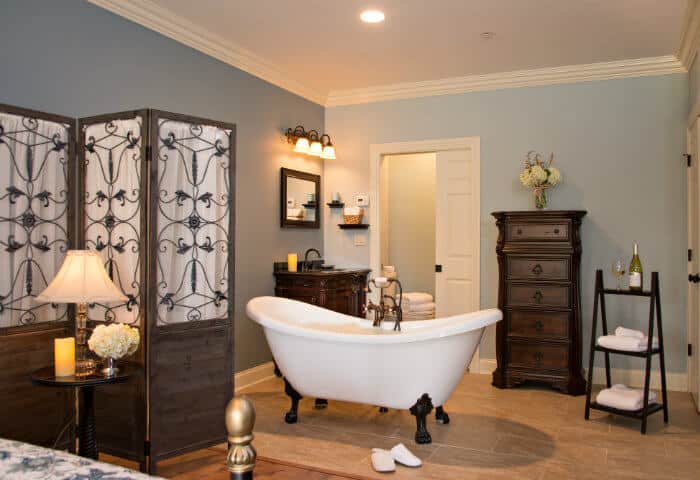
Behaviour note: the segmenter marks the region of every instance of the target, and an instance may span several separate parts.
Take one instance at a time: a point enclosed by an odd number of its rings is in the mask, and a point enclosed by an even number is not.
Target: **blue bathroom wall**
[[[551,209],[581,209],[589,211],[583,223],[582,290],[584,346],[590,339],[594,269],[604,268],[607,282],[612,282],[609,265],[618,256],[629,262],[633,242],[638,242],[648,284],[650,271],[660,271],[668,368],[672,372],[686,372],[686,169],[681,155],[686,151],[685,141],[688,98],[688,74],[667,75],[470,93],[327,108],[326,127],[337,145],[338,159],[325,165],[326,191],[342,191],[346,196],[369,189],[369,144],[473,136],[481,138],[481,305],[485,308],[497,305],[497,263],[495,253],[497,232],[491,211],[534,209],[533,197],[517,180],[522,158],[531,149],[546,155],[554,151],[556,166],[563,172],[563,184],[551,192]],[[337,264],[369,264],[369,246],[354,246],[350,235],[326,221],[325,242],[327,255]],[[608,306],[612,327],[619,324],[646,329],[649,302],[609,299]],[[495,358],[494,329],[488,331],[481,348],[482,358]],[[635,359],[615,359],[616,368],[643,368]]]
[[[273,294],[272,262],[285,260],[287,252],[302,252],[309,247],[324,248],[321,230],[279,229],[279,170],[282,166],[317,173],[322,173],[322,162],[292,154],[281,133],[286,127],[302,124],[309,128],[323,128],[324,108],[149,30],[81,0],[4,0],[0,9],[0,102],[71,116],[85,116],[148,107],[237,123],[235,358],[236,371],[271,359],[261,330],[245,317],[245,304],[252,296]]]

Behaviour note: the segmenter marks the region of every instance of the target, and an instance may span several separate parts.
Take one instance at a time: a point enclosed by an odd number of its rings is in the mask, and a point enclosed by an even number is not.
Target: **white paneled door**
[[[437,318],[479,310],[479,202],[479,166],[471,149],[459,150],[437,151],[436,158],[436,285],[435,291],[436,310]]]
[[[699,147],[700,141],[698,127],[698,120],[689,131],[688,140],[690,162],[687,169],[688,233],[688,247],[689,251],[688,272],[688,290],[687,294],[688,302],[687,310],[688,320],[688,341],[692,353],[688,358],[688,370],[689,388],[699,412],[700,410],[700,357],[698,353],[700,346],[700,310],[699,306],[700,298],[700,284],[697,276],[700,271],[700,226],[700,212],[699,177],[700,169],[699,165],[700,155]]]

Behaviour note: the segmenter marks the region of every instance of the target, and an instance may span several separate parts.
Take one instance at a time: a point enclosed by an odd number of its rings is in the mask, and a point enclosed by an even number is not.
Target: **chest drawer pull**
[[[522,235],[522,228],[518,228],[517,230],[517,234],[520,235]]]
[[[538,351],[534,354],[534,358],[537,363],[541,363],[543,359],[544,356],[543,353]]]
[[[543,270],[542,266],[538,263],[531,270],[533,274],[539,276],[543,271]]]
[[[543,330],[544,326],[543,322],[539,319],[535,321],[535,330],[539,332],[540,332]]]
[[[554,230],[554,234],[557,235],[561,232],[560,231],[559,228],[555,228]]]
[[[532,297],[533,302],[539,304],[541,304],[543,300],[543,295],[541,291],[542,290],[536,290]]]

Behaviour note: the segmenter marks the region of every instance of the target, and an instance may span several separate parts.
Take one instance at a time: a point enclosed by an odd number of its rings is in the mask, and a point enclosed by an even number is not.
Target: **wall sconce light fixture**
[[[299,125],[294,128],[288,128],[285,134],[288,142],[295,145],[292,151],[319,157],[325,159],[335,159],[335,149],[328,134],[319,135],[318,131],[314,130],[306,131],[303,126]]]

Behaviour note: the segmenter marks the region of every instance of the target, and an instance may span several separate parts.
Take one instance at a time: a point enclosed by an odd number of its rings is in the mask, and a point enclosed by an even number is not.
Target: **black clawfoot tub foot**
[[[323,409],[327,408],[328,404],[328,399],[316,398],[314,408],[317,409]]]
[[[426,418],[433,409],[433,405],[429,395],[425,392],[410,409],[411,414],[416,417],[417,430],[415,436],[416,443],[421,444],[428,444],[432,442],[432,439],[426,427]]]
[[[298,407],[299,401],[302,397],[293,387],[286,378],[284,378],[285,386],[285,393],[290,397],[291,401],[291,406],[290,410],[286,413],[285,418],[285,422],[289,424],[297,423],[298,417]]]
[[[442,424],[448,424],[450,421],[448,414],[445,412],[442,406],[438,406],[437,408],[436,406],[436,411],[435,415],[437,423]]]

